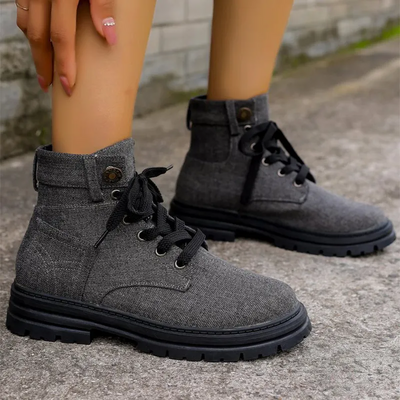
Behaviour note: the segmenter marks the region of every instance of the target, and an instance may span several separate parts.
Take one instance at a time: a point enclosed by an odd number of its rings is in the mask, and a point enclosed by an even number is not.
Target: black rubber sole
[[[289,250],[312,254],[341,257],[366,255],[383,249],[395,241],[396,235],[390,220],[383,226],[371,231],[345,235],[331,235],[301,231],[273,224],[259,218],[231,211],[211,209],[190,206],[173,200],[171,204],[170,214],[184,220],[187,225],[201,229],[208,239],[219,241],[234,241],[236,237],[254,237],[269,241],[275,246]]]
[[[287,351],[302,341],[311,332],[311,325],[304,306],[300,303],[297,311],[283,319],[253,326],[234,329],[216,330],[205,330],[174,327],[161,324],[125,313],[81,302],[36,293],[13,284],[7,315],[6,327],[14,334],[47,341],[59,341],[67,343],[90,344],[94,337],[101,335],[113,335],[132,340],[138,350],[158,356],[181,360],[198,361],[226,361],[252,360],[274,355],[281,351]]]

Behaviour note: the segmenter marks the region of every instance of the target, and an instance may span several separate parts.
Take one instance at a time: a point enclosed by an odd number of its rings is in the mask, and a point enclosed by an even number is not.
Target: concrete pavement
[[[250,362],[214,364],[185,362],[159,358],[138,352],[128,341],[112,338],[98,338],[89,346],[36,341],[11,335],[5,328],[4,323],[10,285],[14,277],[14,262],[19,243],[28,223],[35,197],[31,182],[31,154],[6,161],[0,165],[1,181],[0,352],[0,399],[110,399],[161,400],[342,399],[400,399],[400,240],[380,254],[356,258],[325,258],[286,251],[258,241],[241,239],[233,243],[211,243],[211,251],[245,268],[286,281],[295,289],[299,297],[306,305],[313,323],[313,332],[303,343],[291,351],[272,358]],[[272,116],[291,140],[322,186],[353,199],[375,204],[384,209],[400,231],[400,40],[380,44],[352,55],[345,55],[306,66],[276,78],[271,93]],[[189,135],[184,126],[185,105],[179,105],[135,121],[134,132],[138,168],[174,164],[175,168],[156,182],[163,191],[167,202],[171,200],[177,175],[189,143]]]

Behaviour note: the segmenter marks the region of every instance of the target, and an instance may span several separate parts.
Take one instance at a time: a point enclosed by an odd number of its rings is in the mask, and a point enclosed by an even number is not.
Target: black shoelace
[[[164,255],[171,247],[175,245],[179,246],[182,250],[175,263],[177,267],[181,268],[188,264],[197,252],[201,246],[207,249],[207,245],[205,241],[205,236],[201,231],[186,227],[184,222],[180,219],[171,217],[162,205],[163,199],[159,190],[151,179],[167,172],[172,166],[167,168],[157,167],[145,169],[141,174],[135,173],[134,177],[130,180],[126,189],[120,193],[120,197],[107,222],[105,231],[96,243],[94,248],[97,248],[111,231],[115,229],[121,222],[130,223],[151,219],[154,224],[151,228],[143,230],[138,233],[138,239],[142,241],[150,241],[155,239],[159,236],[163,237],[156,247],[156,254],[160,256]]]
[[[294,184],[299,186],[303,185],[306,179],[316,183],[309,169],[298,155],[288,140],[283,133],[273,121],[265,123],[252,127],[244,133],[239,143],[239,148],[242,153],[253,158],[252,159],[242,193],[241,203],[245,205],[249,203],[251,197],[258,172],[261,165],[271,165],[277,162],[281,162],[285,166],[278,172],[282,176],[289,174],[293,172],[297,172]],[[270,155],[264,157],[265,151],[271,152]]]

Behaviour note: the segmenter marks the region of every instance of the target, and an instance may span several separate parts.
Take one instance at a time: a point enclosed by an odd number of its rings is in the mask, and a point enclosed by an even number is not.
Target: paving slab
[[[27,226],[36,195],[32,189],[31,172],[32,153],[0,164],[1,237],[0,248],[0,399],[124,399],[147,400],[337,399],[400,399],[400,240],[379,254],[355,258],[328,258],[286,251],[256,240],[239,239],[234,244],[210,242],[211,251],[244,268],[288,282],[306,305],[313,323],[313,332],[303,343],[291,351],[271,358],[250,362],[224,363],[186,362],[159,358],[138,352],[130,342],[110,337],[98,338],[90,346],[36,341],[11,335],[4,326],[9,289],[14,276],[14,262],[19,243]],[[277,121],[310,167],[321,185],[342,195],[361,201],[372,203],[384,209],[400,231],[400,40],[380,44],[357,53],[307,65],[275,79],[270,96],[272,118]],[[176,168],[155,181],[164,192],[167,205],[173,196],[176,179],[190,139],[184,123],[186,106],[181,104],[135,121],[133,127],[138,168],[174,164]]]

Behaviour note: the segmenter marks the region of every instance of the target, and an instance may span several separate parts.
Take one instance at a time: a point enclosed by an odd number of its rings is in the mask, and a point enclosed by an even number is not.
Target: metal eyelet
[[[270,164],[266,162],[266,158],[263,158],[262,160],[262,164],[265,166],[269,166]]]
[[[128,215],[125,215],[123,218],[123,224],[125,225],[129,225],[133,223],[128,220]]]
[[[257,143],[252,143],[250,147],[251,149],[251,150],[255,151],[255,146],[256,148]]]
[[[141,237],[141,233],[144,231],[142,230],[137,233],[137,237],[139,241],[143,242],[147,241],[145,239]]]
[[[113,190],[111,193],[111,198],[114,200],[118,200],[121,198],[117,196],[119,195],[123,192],[119,190]]]
[[[252,127],[251,125],[245,125],[244,128],[245,131],[247,131],[253,128]]]
[[[295,179],[293,182],[293,184],[296,188],[300,188],[304,185],[302,184],[298,184]]]
[[[174,265],[177,270],[178,269],[183,269],[187,266],[186,264],[180,265],[177,260],[174,262]]]
[[[166,252],[162,253],[159,253],[157,248],[156,247],[155,253],[158,257],[162,257],[166,255],[167,253]]]
[[[277,175],[280,177],[284,177],[287,175],[283,173],[282,174],[282,170],[280,168],[277,172]]]

